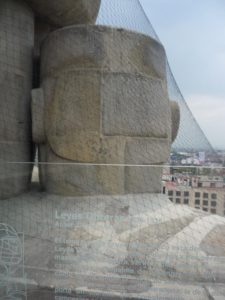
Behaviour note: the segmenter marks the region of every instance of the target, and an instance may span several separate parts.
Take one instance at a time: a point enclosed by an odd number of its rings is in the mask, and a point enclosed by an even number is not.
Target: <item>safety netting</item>
[[[176,101],[179,105],[181,114],[180,127],[177,137],[172,146],[172,149],[183,151],[206,151],[210,152],[213,151],[212,145],[210,143],[194,117],[177,84],[168,61],[167,59],[167,81],[168,91],[170,99]],[[97,20],[97,24],[108,25],[116,27],[119,27],[135,31],[145,34],[159,41],[159,38],[139,1],[140,0],[110,0],[112,1],[102,0],[99,15]]]
[[[172,73],[163,46],[138,0],[102,0],[96,26],[92,8],[97,13],[100,1],[90,0],[26,0],[0,0],[0,158],[0,300],[32,300],[153,299],[211,299],[224,296],[225,268],[225,171],[220,160],[215,169],[207,165],[207,161],[216,161],[217,157],[207,153],[213,149],[187,106]],[[178,102],[181,113],[181,122],[177,137],[178,123]],[[173,149],[188,151],[171,154],[171,144],[174,138]],[[71,8],[76,3],[75,17],[65,4]],[[34,163],[34,154],[38,148],[38,155]],[[35,53],[35,63],[33,57],[33,48]],[[171,164],[167,163],[171,155]]]

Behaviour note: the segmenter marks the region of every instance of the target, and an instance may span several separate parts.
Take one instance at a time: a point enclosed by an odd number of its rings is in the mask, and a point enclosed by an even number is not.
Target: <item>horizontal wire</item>
[[[3,164],[11,164],[9,165],[16,164],[21,164],[28,165],[26,164],[37,165],[66,165],[85,166],[103,166],[122,167],[150,167],[167,168],[165,167],[172,168],[185,168],[206,169],[225,169],[225,167],[223,166],[206,166],[186,165],[178,165],[158,164],[120,164],[114,163],[116,164],[98,163],[88,163],[68,162],[4,162],[0,161],[0,165]]]

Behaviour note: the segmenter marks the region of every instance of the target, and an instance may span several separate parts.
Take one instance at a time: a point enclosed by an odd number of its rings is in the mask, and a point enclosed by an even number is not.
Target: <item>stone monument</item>
[[[17,240],[24,248],[23,277],[19,277],[16,272],[9,278],[5,278],[7,265],[0,263],[3,274],[0,278],[0,296],[9,299],[6,281],[18,292],[15,297],[22,299],[42,300],[105,299],[215,299],[214,295],[223,297],[225,276],[225,253],[224,249],[225,219],[189,208],[171,203],[165,195],[160,194],[161,170],[169,155],[171,143],[175,139],[179,124],[179,109],[176,103],[169,101],[166,80],[165,51],[161,44],[150,37],[126,30],[88,24],[94,22],[99,6],[99,1],[84,0],[30,1],[9,0],[0,2],[0,33],[4,36],[4,29],[7,33],[1,49],[6,57],[0,65],[7,80],[1,79],[3,96],[0,100],[3,129],[0,129],[1,148],[0,153],[1,164],[6,161],[6,169],[1,168],[1,198],[9,198],[0,202],[0,227],[16,229]],[[44,191],[35,186],[17,197],[13,197],[29,187],[30,164],[17,164],[32,160],[31,127],[33,140],[38,145],[40,181]],[[31,53],[35,38],[34,87],[30,101],[32,59]],[[5,230],[3,239],[0,232],[1,249],[5,249]],[[36,17],[35,34],[33,30],[34,12]],[[19,283],[24,294],[15,289]],[[18,114],[18,107],[27,112]],[[20,33],[14,34],[10,31],[14,28]],[[21,85],[17,78],[25,80]],[[32,127],[31,122],[30,103],[32,112]],[[40,77],[38,68],[40,58]],[[10,249],[15,246],[11,242]],[[19,52],[14,54],[13,49]]]
[[[175,139],[179,124],[179,109],[176,103],[170,104],[166,87],[166,58],[164,49],[158,42],[144,35],[124,30],[98,26],[75,26],[54,31],[44,42],[41,54],[41,89],[33,90],[33,139],[39,145],[40,163],[51,163],[49,164],[40,164],[41,183],[48,192],[66,196],[110,194],[121,194],[151,192],[161,192],[161,169],[158,165],[167,162],[170,152],[172,130]],[[158,166],[148,168],[129,166],[149,164]],[[70,162],[79,162],[87,165],[69,166]],[[171,108],[175,114],[173,126]],[[118,166],[110,166],[114,164],[125,165],[124,167]]]
[[[39,49],[42,41],[50,31],[56,28],[72,24],[83,23],[94,23],[97,16],[100,4],[100,0],[69,0],[58,1],[11,0],[3,1],[0,1],[0,15],[1,59],[0,63],[1,75],[1,89],[0,108],[1,112],[0,127],[0,139],[1,143],[0,152],[0,161],[1,165],[0,180],[0,199],[10,198],[15,195],[18,195],[29,189],[32,170],[32,164],[34,157],[34,149],[32,145],[31,127],[31,112],[30,114],[32,81],[36,86],[39,81],[39,75],[37,66],[33,62],[33,52],[38,62]]]
[[[34,40],[34,15],[32,11],[23,1],[8,0],[6,1],[0,1],[0,71],[1,69],[0,78],[1,93],[0,100],[0,164],[1,168],[0,173],[0,199],[9,198],[21,193],[28,189],[31,179],[32,165],[28,163],[32,162],[32,146],[31,127],[30,104],[31,97],[30,93],[32,86],[32,68]]]

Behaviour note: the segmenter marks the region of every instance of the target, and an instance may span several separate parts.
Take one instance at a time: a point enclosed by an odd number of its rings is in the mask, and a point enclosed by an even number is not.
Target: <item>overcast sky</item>
[[[169,62],[176,80],[190,108],[212,145],[217,148],[225,148],[225,0],[140,0],[156,32],[166,49]]]

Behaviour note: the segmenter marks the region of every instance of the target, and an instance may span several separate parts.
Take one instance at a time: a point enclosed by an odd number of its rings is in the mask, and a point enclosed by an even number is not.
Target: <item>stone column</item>
[[[41,162],[49,163],[40,166],[42,183],[48,192],[66,195],[116,194],[160,192],[161,182],[161,164],[167,161],[170,151],[172,128],[170,103],[167,96],[165,53],[163,46],[152,38],[141,34],[124,30],[98,26],[74,26],[55,31],[46,39],[42,48],[41,59],[41,90],[33,91],[33,133],[34,139],[39,145]],[[154,163],[154,167],[139,166]],[[79,163],[85,165],[77,165],[73,163]]]
[[[27,189],[30,183],[31,171],[32,165],[26,162],[31,162],[32,158],[30,103],[30,94],[32,87],[32,57],[34,38],[34,17],[32,11],[21,1],[11,0],[3,1],[0,1],[0,100],[0,199],[8,198],[21,193]]]

